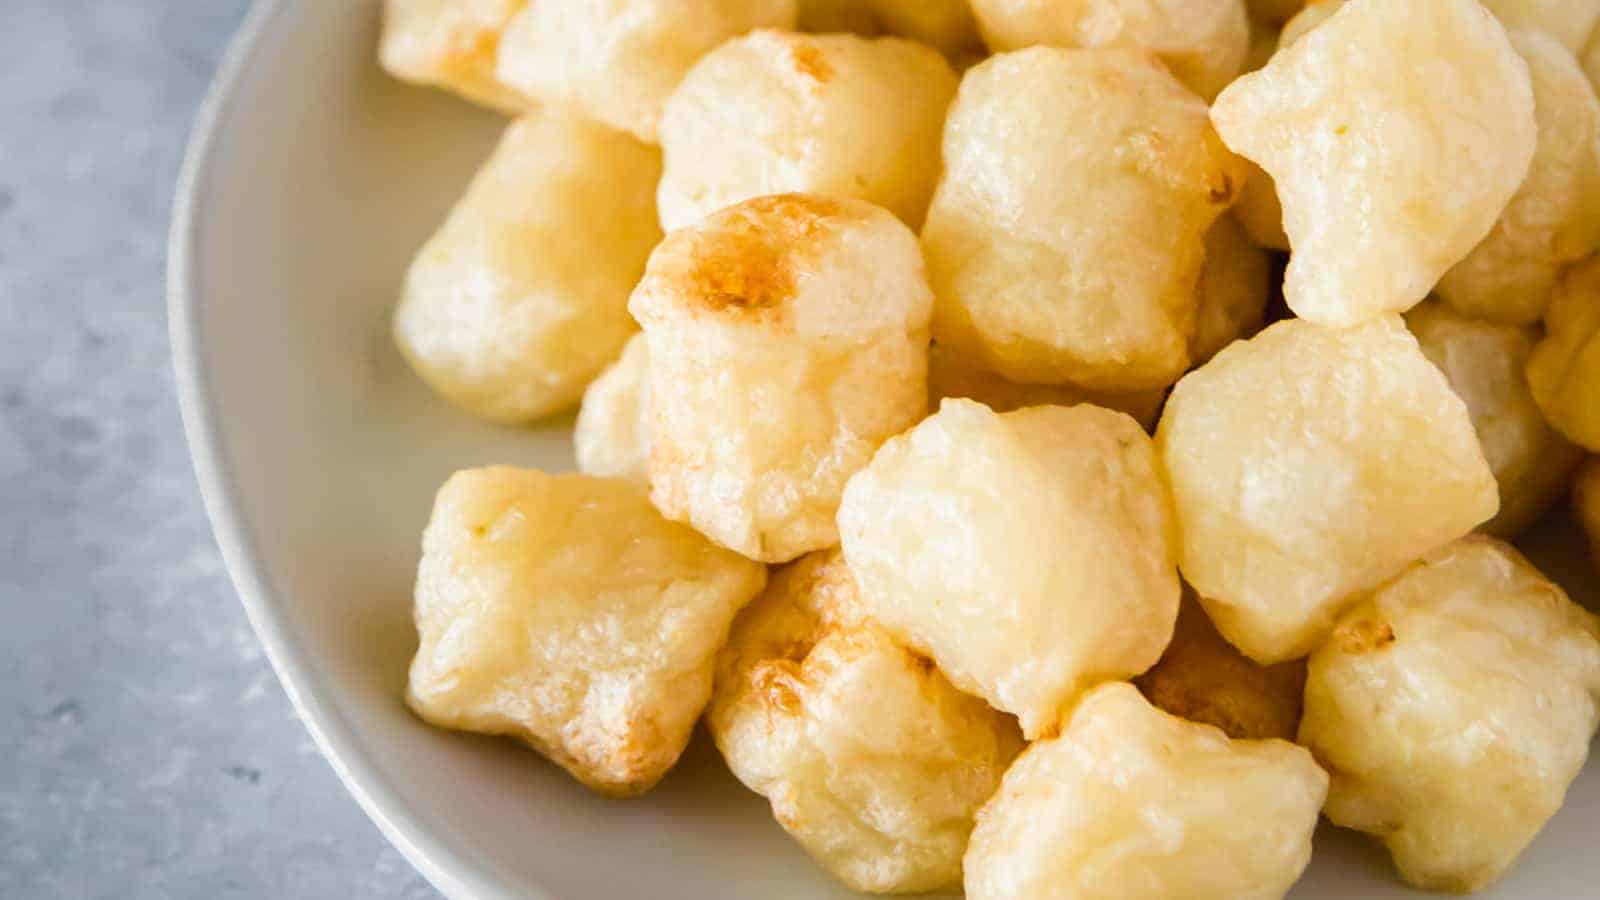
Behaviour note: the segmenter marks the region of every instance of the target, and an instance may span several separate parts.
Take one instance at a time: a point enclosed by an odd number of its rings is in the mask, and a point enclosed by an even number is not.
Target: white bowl
[[[506,430],[474,421],[437,400],[407,371],[389,341],[388,316],[404,267],[491,145],[501,122],[446,96],[392,82],[373,63],[379,2],[282,0],[259,4],[233,47],[197,125],[179,194],[171,245],[170,314],[186,427],[211,519],[250,619],[301,716],[346,785],[391,841],[451,898],[647,897],[656,900],[847,897],[782,834],[761,800],[735,783],[702,735],[661,787],[640,800],[600,800],[532,753],[509,743],[435,731],[410,716],[400,699],[413,639],[409,597],[420,531],[437,485],[456,468],[491,463],[570,467],[569,419],[535,430]],[[1591,766],[1515,872],[1486,898],[1594,897],[1600,882],[1600,766]],[[1311,870],[1293,895],[1297,899],[1414,897],[1392,879],[1384,855],[1363,839],[1324,826]],[[1547,570],[1592,596],[1594,585],[1570,524],[1550,523],[1530,550]]]

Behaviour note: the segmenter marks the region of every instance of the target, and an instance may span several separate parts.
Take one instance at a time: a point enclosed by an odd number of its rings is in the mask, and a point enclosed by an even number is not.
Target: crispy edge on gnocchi
[[[415,619],[421,642],[410,668],[407,703],[422,719],[441,727],[518,738],[598,792],[618,796],[638,794],[652,787],[677,760],[711,694],[715,657],[737,612],[765,585],[765,568],[711,544],[690,528],[663,520],[638,486],[619,480],[503,467],[458,471],[440,489],[425,533],[415,592]]]
[[[770,801],[777,820],[821,865],[854,890],[899,894],[959,887],[962,862],[975,811],[993,794],[1005,769],[1022,748],[1015,721],[954,688],[930,661],[907,650],[864,616],[849,569],[837,550],[813,553],[776,572],[765,593],[741,614],[719,659],[717,681],[708,719],[711,732],[735,776]]]
[[[653,500],[668,518],[688,522],[724,546],[764,562],[783,562],[839,543],[835,515],[846,480],[868,462],[882,441],[916,423],[925,414],[928,323],[932,301],[915,235],[889,212],[860,200],[795,193],[750,199],[669,234],[655,251],[629,305],[648,341],[648,468]]]

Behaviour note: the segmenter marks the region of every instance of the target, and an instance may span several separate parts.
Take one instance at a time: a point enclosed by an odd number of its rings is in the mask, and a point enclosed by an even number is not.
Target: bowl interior
[[[816,898],[852,896],[814,868],[773,822],[763,801],[736,784],[703,734],[660,788],[642,799],[620,802],[598,799],[532,753],[510,743],[437,732],[414,719],[399,701],[414,640],[408,603],[420,532],[437,485],[456,468],[493,463],[570,468],[570,418],[528,431],[488,426],[451,409],[410,375],[389,341],[388,315],[407,261],[438,222],[495,139],[502,120],[438,93],[397,84],[373,62],[379,3],[281,0],[258,8],[201,123],[174,234],[173,325],[186,417],[209,507],[233,575],[281,678],[335,768],[386,833],[440,888],[453,897],[493,897]],[[1600,773],[1592,765],[1513,875],[1484,897],[1584,896],[1600,879]],[[1324,826],[1311,871],[1292,896],[1300,899],[1413,896],[1393,881],[1382,854],[1361,838]],[[1558,516],[1526,544],[1535,560],[1590,602],[1595,582],[1571,525]]]

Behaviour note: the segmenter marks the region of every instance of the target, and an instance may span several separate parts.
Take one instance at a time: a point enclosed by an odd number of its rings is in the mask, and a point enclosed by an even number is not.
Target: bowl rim
[[[436,889],[453,900],[529,898],[529,889],[497,877],[436,838],[425,819],[411,810],[370,764],[353,729],[338,710],[302,646],[294,640],[259,555],[254,537],[235,501],[235,481],[223,453],[224,442],[201,343],[201,310],[194,269],[202,199],[208,195],[219,135],[236,110],[240,86],[254,74],[266,35],[285,21],[296,0],[255,0],[229,43],[193,122],[177,181],[167,245],[166,300],[169,333],[179,406],[190,457],[211,529],[247,618],[291,704],[339,779],[384,836]],[[533,900],[555,900],[541,889],[534,889]]]

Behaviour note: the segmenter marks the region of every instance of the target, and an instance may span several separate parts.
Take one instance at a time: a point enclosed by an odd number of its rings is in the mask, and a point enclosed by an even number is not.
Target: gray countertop
[[[368,822],[319,755],[258,649],[210,535],[190,467],[174,395],[164,307],[165,242],[173,187],[189,125],[227,40],[245,13],[246,0],[3,0],[0,17],[0,413],[0,898],[433,897],[434,893]]]

